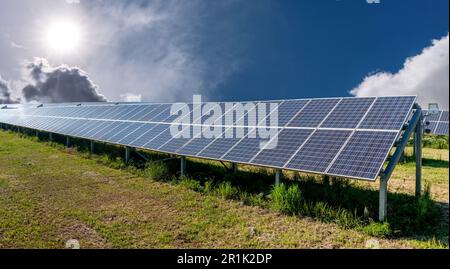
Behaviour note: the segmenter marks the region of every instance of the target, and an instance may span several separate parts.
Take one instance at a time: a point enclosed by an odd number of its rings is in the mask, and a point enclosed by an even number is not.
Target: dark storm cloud
[[[105,97],[97,92],[97,86],[93,83],[85,72],[77,67],[71,67],[64,65],[56,67],[50,66],[47,60],[42,58],[36,58],[31,62],[27,63],[26,68],[29,73],[30,80],[30,84],[23,88],[22,93],[26,101],[53,102],[100,102],[107,101]]]
[[[1,75],[0,77],[0,104],[7,104],[14,103],[18,103],[18,100],[13,100],[15,99],[11,98],[11,90],[9,86],[7,81],[2,79]]]

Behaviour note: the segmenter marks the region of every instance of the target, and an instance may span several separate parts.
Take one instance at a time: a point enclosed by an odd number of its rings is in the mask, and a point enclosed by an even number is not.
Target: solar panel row
[[[438,111],[434,112],[423,110],[424,116],[424,129],[426,133],[428,133],[438,135],[448,135],[449,133],[449,111]]]
[[[13,110],[0,110],[0,122],[66,135],[182,155],[234,162],[363,179],[374,180],[377,176],[407,118],[411,112],[416,97],[410,96],[403,97],[337,98],[294,100],[263,102],[267,113],[257,113],[258,107],[245,106],[250,103],[218,103],[222,115],[233,116],[231,124],[221,117],[209,121],[208,125],[197,125],[208,121],[215,107],[204,102],[203,107],[207,110],[208,114],[196,113],[194,105],[188,104],[190,113],[185,116],[191,124],[183,125],[178,131],[188,131],[192,134],[195,128],[220,134],[219,137],[206,137],[204,132],[192,137],[174,137],[171,128],[173,121],[181,115],[171,113],[171,104],[121,104],[45,106],[37,108],[28,106]],[[277,126],[264,127],[254,126],[258,123],[269,123],[272,115],[278,115]],[[276,134],[267,138],[257,135],[264,132]],[[248,108],[242,113],[236,113],[236,106]],[[269,105],[273,102],[278,103],[277,108]]]

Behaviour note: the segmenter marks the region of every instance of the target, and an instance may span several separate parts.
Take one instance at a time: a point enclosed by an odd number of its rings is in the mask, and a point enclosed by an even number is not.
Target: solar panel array
[[[424,117],[424,129],[426,133],[428,133],[438,135],[449,135],[449,111],[438,111],[434,112],[425,110],[423,111]]]
[[[28,105],[20,106],[16,109],[0,109],[0,122],[59,134],[180,155],[299,171],[369,180],[375,180],[408,118],[412,112],[416,96],[399,96],[397,97],[331,98],[263,101],[267,113],[257,113],[257,107],[247,106],[259,102],[217,103],[224,117],[213,121],[209,110],[213,110],[212,103],[203,103],[202,107],[208,113],[196,113],[193,104],[189,104],[189,122],[180,128],[192,132],[196,128],[215,130],[219,137],[206,137],[205,133],[188,138],[172,136],[170,130],[179,114],[171,115],[171,103],[106,103],[60,104],[44,105],[39,107]],[[278,115],[278,125],[263,128],[258,124],[270,122],[270,116]],[[272,132],[276,135],[266,139],[257,135],[261,131]],[[240,114],[235,111],[237,106],[249,108]],[[232,123],[225,124],[225,117],[232,117]],[[276,103],[278,107],[272,107],[269,103]]]

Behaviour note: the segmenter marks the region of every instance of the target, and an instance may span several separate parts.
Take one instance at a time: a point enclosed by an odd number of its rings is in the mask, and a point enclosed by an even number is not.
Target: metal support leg
[[[35,132],[35,136],[39,138],[39,131],[37,129]]]
[[[279,185],[281,181],[281,169],[277,169],[275,175],[275,185]]]
[[[380,178],[379,200],[379,221],[383,221],[386,219],[387,211],[387,191],[388,193],[387,186],[387,181],[384,177]]]
[[[130,147],[127,147],[126,145],[125,150],[125,163],[128,163],[130,159]]]
[[[415,154],[416,162],[416,176],[415,195],[420,197],[421,193],[421,186],[422,166],[422,130],[423,132],[422,125],[422,118],[417,125],[416,128],[414,136],[414,142],[415,150],[416,156]]]
[[[49,133],[49,141],[53,141],[53,137],[52,133]]]
[[[91,140],[90,143],[90,150],[91,154],[94,153],[94,141]]]
[[[66,147],[70,147],[70,137],[68,136],[66,136]]]
[[[180,160],[181,160],[181,167],[180,172],[181,176],[185,176],[186,174],[186,159],[183,155]]]
[[[233,173],[237,173],[238,169],[238,167],[237,163],[232,163],[232,171]]]

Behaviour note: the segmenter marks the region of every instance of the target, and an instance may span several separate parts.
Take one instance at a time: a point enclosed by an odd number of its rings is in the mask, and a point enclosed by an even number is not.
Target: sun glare
[[[75,50],[80,44],[81,39],[81,35],[80,28],[75,23],[68,21],[59,21],[53,23],[47,31],[46,36],[46,41],[49,48],[54,52],[62,54],[69,53]]]

